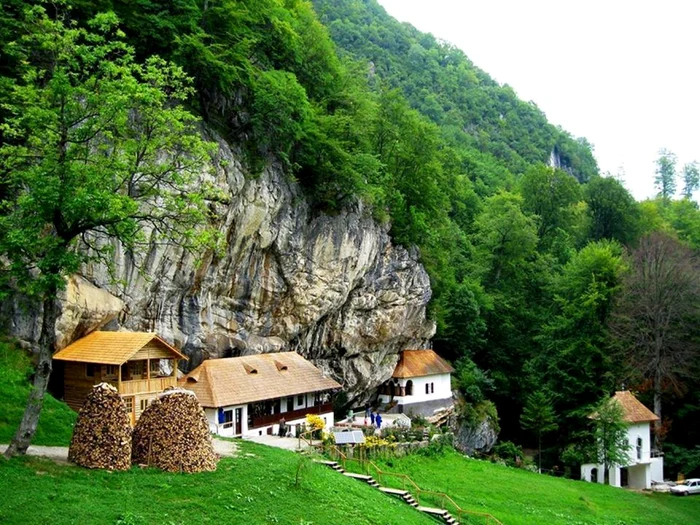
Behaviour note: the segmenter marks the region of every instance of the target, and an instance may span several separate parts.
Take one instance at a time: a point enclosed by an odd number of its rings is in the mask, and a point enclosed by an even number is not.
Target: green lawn
[[[89,470],[69,465],[59,465],[40,458],[16,458],[11,461],[0,460],[0,524],[71,524],[100,523],[126,525],[131,524],[192,524],[207,523],[325,525],[334,523],[375,525],[380,524],[412,525],[435,523],[399,500],[384,495],[364,483],[343,476],[298,454],[240,441],[239,457],[222,459],[216,472],[196,474],[170,474],[151,469],[132,468],[129,472],[113,472]],[[298,485],[296,482],[297,469],[301,465]]]
[[[188,475],[133,468],[128,472],[92,471],[70,465],[58,465],[48,460],[28,457],[0,461],[0,523],[35,524],[105,523],[118,525],[145,524],[235,523],[248,524],[280,523],[285,524],[408,524],[437,523],[398,500],[384,495],[361,482],[344,477],[297,454],[239,441],[239,457],[222,459],[216,472]],[[466,458],[453,451],[437,457],[411,456],[391,461],[386,470],[407,473],[424,489],[447,493],[464,509],[490,513],[507,525],[656,525],[700,523],[700,497],[680,498],[662,494],[635,493],[605,486],[555,478]],[[26,355],[7,344],[0,342],[0,442],[8,442],[21,416],[28,391],[27,378],[30,371]],[[35,443],[46,445],[68,445],[76,415],[65,404],[48,397]]]
[[[21,419],[30,390],[28,378],[32,371],[27,354],[6,342],[0,341],[0,443],[9,443]],[[60,445],[67,446],[70,442],[73,425],[78,415],[66,405],[47,394],[36,434],[33,443],[37,445]]]
[[[519,469],[496,465],[486,461],[471,459],[449,451],[443,456],[433,457],[411,456],[391,461],[390,471],[407,473],[423,489],[446,492],[464,509],[491,513],[506,525],[658,525],[700,523],[700,496],[685,498],[656,493],[636,493],[623,489],[542,475]]]

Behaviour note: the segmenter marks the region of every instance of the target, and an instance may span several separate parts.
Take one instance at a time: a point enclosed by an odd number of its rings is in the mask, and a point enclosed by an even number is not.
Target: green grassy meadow
[[[9,443],[22,417],[30,389],[28,379],[32,371],[30,361],[25,352],[20,350],[10,343],[0,341],[0,443]],[[33,444],[38,445],[52,445],[69,446],[73,426],[78,415],[66,405],[47,394],[44,400],[44,405]]]
[[[379,464],[389,470],[407,474],[423,489],[448,493],[463,509],[491,513],[505,525],[645,525],[700,524],[700,496],[684,498],[661,493],[635,492],[597,484],[558,478],[494,464],[487,461],[471,459],[450,451],[439,457],[409,456]]]
[[[343,476],[303,455],[238,440],[239,456],[222,459],[216,472],[195,474],[171,474],[152,469],[133,468],[127,472],[93,471],[32,456],[0,461],[0,524],[79,524],[92,523],[126,525],[222,523],[316,525],[339,523],[346,525],[400,524],[405,525],[437,523],[399,500],[383,494],[361,482]],[[665,494],[641,493],[553,477],[467,458],[453,451],[430,457],[415,455],[379,463],[382,469],[407,474],[425,490],[448,493],[463,509],[492,514],[505,525],[659,525],[700,523],[700,497],[679,498]],[[0,442],[8,442],[22,413],[28,390],[29,363],[23,353],[6,344],[0,344]],[[68,445],[76,415],[62,402],[48,397],[35,443],[45,445]],[[394,479],[379,479],[384,485],[398,487]]]
[[[13,496],[0,499],[0,524],[49,524],[53,525],[99,523],[120,525],[153,524],[203,524],[207,523],[319,525],[337,523],[363,525],[389,524],[414,525],[434,523],[429,518],[400,501],[386,496],[366,484],[343,476],[298,454],[247,442],[239,442],[239,457],[222,459],[216,472],[193,474],[171,474],[152,469],[133,468],[127,472],[111,472],[85,469],[70,465],[60,465],[44,459],[28,457],[7,461],[0,458],[0,493]]]

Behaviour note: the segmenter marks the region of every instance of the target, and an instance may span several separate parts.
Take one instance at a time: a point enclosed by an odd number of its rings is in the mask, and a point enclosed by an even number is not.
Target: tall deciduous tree
[[[690,199],[695,191],[700,190],[700,170],[696,161],[686,164],[683,169],[682,175],[684,186],[682,192],[684,197]]]
[[[662,417],[662,394],[666,391],[681,391],[684,380],[697,374],[696,365],[700,352],[698,327],[700,322],[700,262],[695,254],[687,247],[667,234],[657,232],[643,238],[639,247],[631,253],[631,270],[625,279],[613,313],[611,328],[620,345],[632,378],[647,380],[652,384],[654,396],[654,412],[658,417]]]
[[[676,174],[675,167],[677,160],[675,154],[665,149],[659,150],[659,156],[656,162],[657,167],[656,169],[655,186],[658,191],[658,196],[665,201],[673,197],[676,191]]]
[[[606,471],[616,465],[623,465],[627,463],[629,446],[627,440],[627,428],[623,418],[623,408],[614,398],[606,398],[598,403],[594,413],[591,417],[594,422],[595,449],[597,462],[605,466]]]
[[[592,240],[597,241],[604,239],[613,240],[626,244],[635,240],[639,227],[639,210],[637,204],[632,196],[619,181],[611,177],[593,177],[584,188],[584,197],[587,204],[590,221],[590,230],[589,235]]]
[[[528,170],[521,180],[521,191],[524,202],[523,209],[538,216],[538,235],[543,244],[551,243],[558,231],[567,231],[572,227],[574,216],[574,206],[581,198],[581,189],[577,180],[563,170],[550,168],[540,164]]]
[[[536,391],[528,396],[526,402],[520,421],[523,429],[532,431],[536,434],[538,443],[538,468],[541,473],[542,465],[542,435],[553,431],[558,428],[554,408],[551,397],[541,391]]]
[[[49,18],[41,6],[26,11],[23,25],[27,33],[13,43],[13,52],[22,58],[22,74],[8,90],[3,105],[6,117],[1,125],[0,168],[4,185],[0,194],[0,292],[33,296],[42,306],[41,335],[36,350],[39,362],[23,419],[5,455],[9,456],[25,452],[34,434],[51,371],[58,308],[56,298],[67,277],[91,257],[109,261],[107,237],[120,240],[127,249],[134,249],[147,231],[151,240],[165,237],[184,246],[194,246],[198,237],[196,225],[206,221],[204,191],[192,185],[208,156],[209,147],[195,130],[195,119],[180,105],[190,93],[189,80],[180,69],[154,56],[142,65],[134,62],[133,51],[125,44],[114,13],[98,14],[86,28],[80,28],[61,18]]]

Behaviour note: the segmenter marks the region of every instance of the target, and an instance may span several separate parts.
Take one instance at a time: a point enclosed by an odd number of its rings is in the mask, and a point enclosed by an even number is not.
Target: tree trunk
[[[47,389],[52,368],[52,357],[55,346],[55,327],[58,316],[58,307],[56,299],[56,288],[48,293],[43,303],[42,328],[39,343],[39,361],[35,372],[33,384],[21,422],[8,448],[5,453],[5,457],[9,458],[18,455],[24,455],[30,445],[36,431],[43,403],[43,399]]]
[[[654,413],[659,419],[659,421],[654,423],[655,430],[654,433],[654,448],[659,451],[660,447],[659,438],[657,431],[656,426],[661,424],[662,410],[662,380],[660,367],[657,366],[655,373],[654,384]]]

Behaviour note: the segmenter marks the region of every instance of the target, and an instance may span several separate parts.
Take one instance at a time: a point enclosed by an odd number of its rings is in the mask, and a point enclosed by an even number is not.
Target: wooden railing
[[[488,525],[504,525],[491,514],[463,509],[446,493],[422,489],[414,480],[404,473],[396,473],[383,470],[370,460],[353,458],[348,458],[338,447],[331,447],[328,452],[330,457],[339,461],[345,470],[349,470],[348,465],[359,464],[359,473],[373,476],[381,486],[405,490],[412,494],[419,505],[425,504],[427,500],[443,509],[447,510],[461,523],[474,523],[474,519],[479,520],[475,523],[482,523]],[[400,480],[400,486],[391,486],[386,483],[390,480]]]
[[[170,386],[176,386],[177,381],[175,377],[170,376],[166,377],[137,380],[123,381],[119,384],[119,393],[123,395],[134,395],[144,393],[149,393],[160,392]]]

